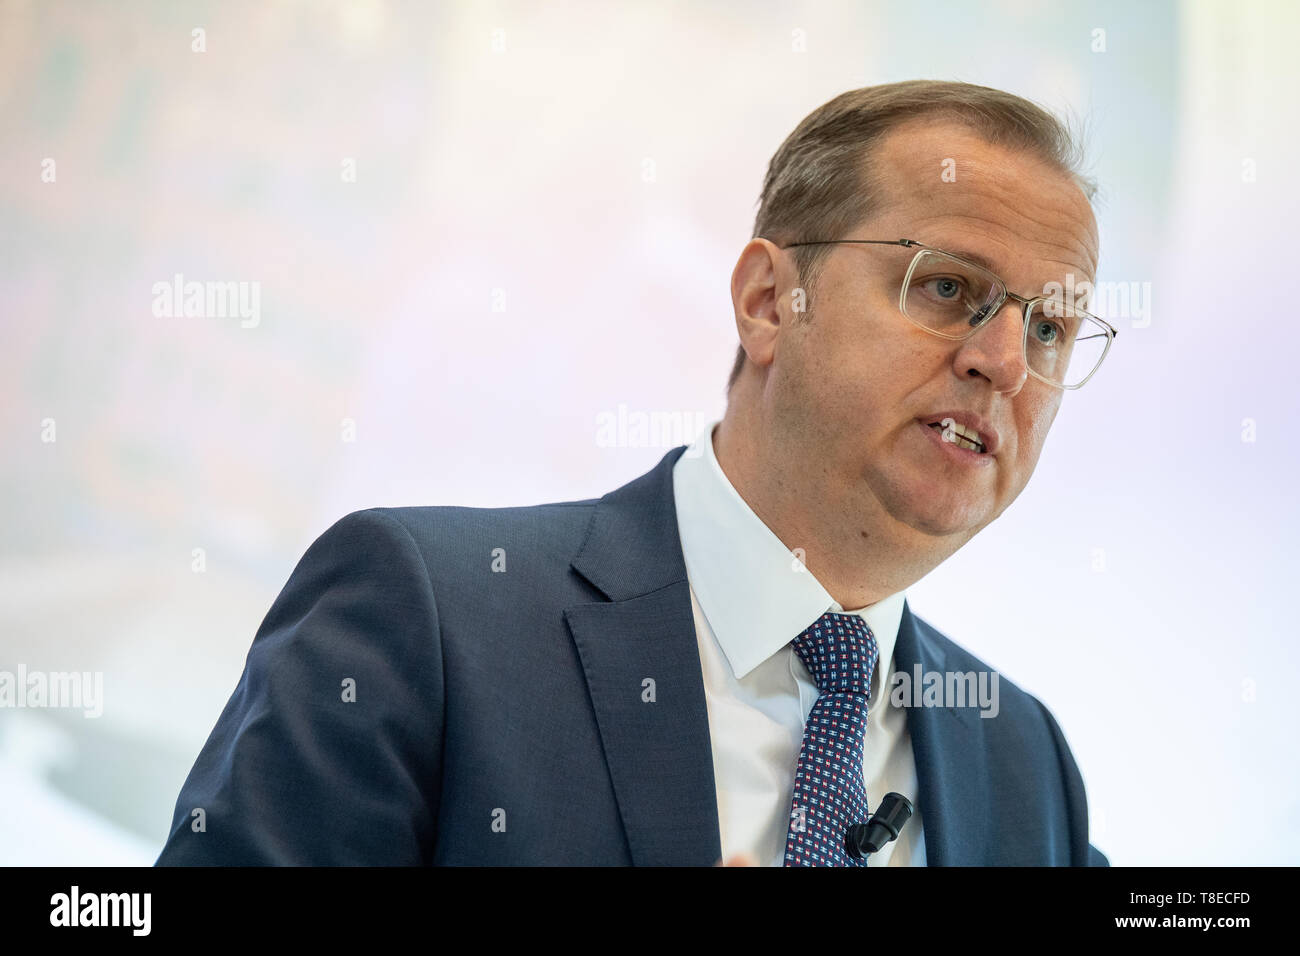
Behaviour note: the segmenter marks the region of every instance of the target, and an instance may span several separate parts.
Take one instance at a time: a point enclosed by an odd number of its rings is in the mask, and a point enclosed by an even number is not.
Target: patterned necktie
[[[795,650],[813,677],[820,693],[806,721],[795,777],[791,814],[784,860],[784,866],[866,866],[866,860],[853,860],[844,849],[845,830],[852,824],[868,822],[868,808],[862,773],[864,736],[866,727],[871,676],[878,656],[877,641],[863,618],[855,614],[828,612],[792,641]]]

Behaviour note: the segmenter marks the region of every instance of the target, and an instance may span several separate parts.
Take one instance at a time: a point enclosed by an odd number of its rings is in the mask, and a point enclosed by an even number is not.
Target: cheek
[[[1035,466],[1043,448],[1052,423],[1055,417],[1059,402],[1054,402],[1049,405],[1041,406],[1028,414],[1018,427],[1017,439],[1019,443],[1017,454],[1020,462],[1029,472]]]
[[[841,378],[848,377],[880,387],[925,375],[944,363],[944,343],[911,327],[892,302],[877,301],[859,311],[837,314],[832,322],[827,321],[823,340],[817,343],[823,354],[849,371]]]
[[[849,449],[860,446],[865,436],[877,425],[875,419],[888,405],[878,385],[872,386],[876,376],[870,352],[862,343],[842,343],[834,337],[810,334],[787,352],[788,361],[781,378],[777,400],[783,411],[782,417],[789,426],[788,438],[804,448],[818,448],[817,454],[836,459],[852,454]]]

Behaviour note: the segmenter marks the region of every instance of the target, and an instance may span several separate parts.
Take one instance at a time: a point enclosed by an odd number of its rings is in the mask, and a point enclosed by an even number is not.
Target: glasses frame
[[[1009,290],[1006,283],[989,269],[962,256],[910,239],[886,240],[841,239],[790,243],[778,248],[787,249],[802,246],[845,244],[862,244],[897,245],[917,250],[909,266],[900,288],[898,305],[901,314],[912,324],[923,331],[949,341],[964,341],[975,334],[1000,312],[1007,299],[1012,299],[1023,306],[1022,356],[1029,374],[1048,385],[1063,390],[1077,390],[1089,381],[1101,367],[1118,332],[1114,326],[1097,316],[1075,306],[1076,312],[1098,323],[1106,332],[1107,338],[1103,352],[1093,369],[1077,384],[1068,386],[1048,379],[1030,368],[1027,347],[1030,314],[1035,304],[1056,301],[1047,296],[1024,297]],[[996,302],[980,322],[961,335],[949,335],[920,324],[907,315],[905,308],[906,295],[912,275],[924,251],[938,253],[992,276],[1000,293]]]

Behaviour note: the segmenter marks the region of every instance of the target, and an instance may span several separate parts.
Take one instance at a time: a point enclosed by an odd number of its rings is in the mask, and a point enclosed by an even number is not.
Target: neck
[[[836,602],[848,611],[867,607],[910,586],[952,554],[962,543],[924,534],[895,520],[873,499],[847,516],[847,508],[836,509],[820,496],[808,494],[808,472],[791,462],[791,455],[763,445],[762,424],[732,402],[712,436],[714,454],[724,474],[749,507],[789,550],[804,549],[803,563]]]

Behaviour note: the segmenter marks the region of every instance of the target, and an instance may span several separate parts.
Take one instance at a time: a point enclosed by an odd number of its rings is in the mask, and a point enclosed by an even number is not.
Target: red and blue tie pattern
[[[854,614],[828,612],[792,641],[795,650],[813,677],[820,693],[807,718],[796,770],[791,813],[784,860],[784,866],[866,866],[866,859],[854,860],[844,850],[845,831],[850,825],[868,822],[868,808],[862,772],[870,683],[878,654],[877,641],[863,618]]]

